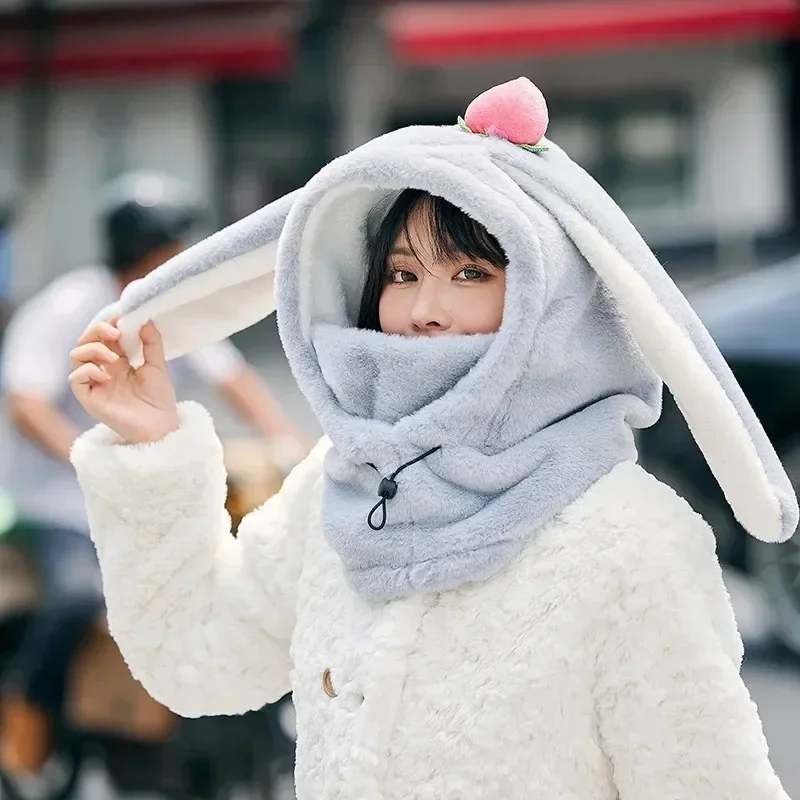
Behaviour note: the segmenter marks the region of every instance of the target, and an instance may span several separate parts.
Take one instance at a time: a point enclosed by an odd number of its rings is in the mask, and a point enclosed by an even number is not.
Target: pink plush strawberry
[[[549,121],[546,101],[540,90],[527,78],[521,77],[487,90],[472,101],[467,109],[464,120],[460,120],[462,126],[476,134],[498,137],[518,145],[534,150],[547,149],[537,146],[545,134]]]

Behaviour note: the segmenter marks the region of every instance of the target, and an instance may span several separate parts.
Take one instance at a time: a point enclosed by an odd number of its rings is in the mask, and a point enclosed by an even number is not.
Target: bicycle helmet
[[[100,211],[100,217],[105,247],[105,262],[114,272],[123,272],[134,266],[154,250],[172,243],[183,241],[202,218],[202,210],[188,186],[170,176],[153,172],[137,172],[123,175],[104,187]]]

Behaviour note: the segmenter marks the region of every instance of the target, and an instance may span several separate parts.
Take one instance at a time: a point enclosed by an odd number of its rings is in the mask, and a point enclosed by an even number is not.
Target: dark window
[[[225,224],[241,218],[277,198],[303,185],[315,170],[309,162],[315,151],[315,142],[312,132],[313,119],[307,119],[288,105],[282,86],[268,79],[220,81],[211,88],[217,146],[218,184],[220,195],[218,213]]]
[[[550,103],[551,122],[548,135],[600,182],[622,207],[632,209],[685,204],[689,198],[693,165],[694,120],[689,99],[680,95],[653,95]]]

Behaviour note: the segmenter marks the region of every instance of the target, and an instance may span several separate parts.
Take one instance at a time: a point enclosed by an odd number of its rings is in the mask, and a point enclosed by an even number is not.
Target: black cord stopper
[[[387,520],[387,502],[395,497],[399,488],[395,478],[404,469],[418,462],[442,448],[438,446],[417,457],[402,465],[388,477],[382,477],[378,490],[378,493],[381,499],[370,511],[367,520],[369,527],[373,530],[377,531],[381,530],[385,527]],[[381,512],[381,518],[379,523],[373,522],[373,516],[380,510]],[[378,470],[373,464],[369,464],[374,469]]]

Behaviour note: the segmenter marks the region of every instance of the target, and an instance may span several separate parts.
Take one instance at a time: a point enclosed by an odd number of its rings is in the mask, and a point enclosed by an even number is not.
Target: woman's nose
[[[423,281],[417,293],[411,316],[412,327],[418,332],[443,331],[449,328],[452,321],[437,281]]]

